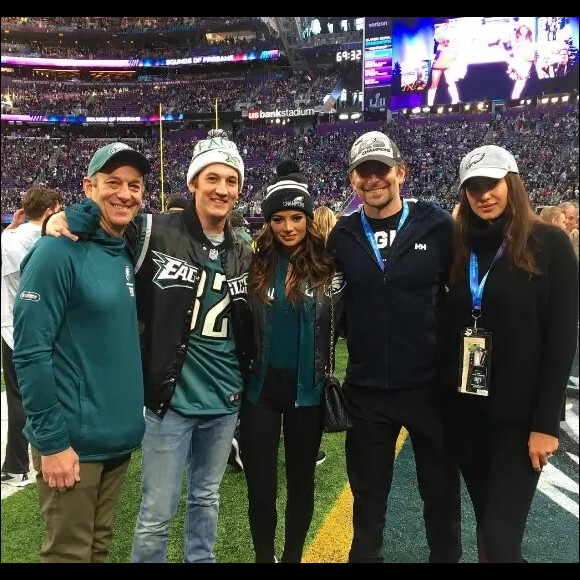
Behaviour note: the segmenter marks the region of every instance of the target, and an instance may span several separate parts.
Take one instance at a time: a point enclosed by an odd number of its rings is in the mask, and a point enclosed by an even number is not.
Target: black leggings
[[[241,407],[240,420],[241,453],[248,490],[248,515],[255,553],[255,562],[270,563],[274,562],[275,538],[277,522],[276,498],[277,494],[278,453],[281,431],[283,428],[287,496],[285,514],[285,527],[284,546],[281,562],[300,563],[307,534],[312,518],[314,506],[314,485],[316,461],[322,435],[320,406],[295,407],[296,391],[296,373],[270,369],[267,375],[258,404],[244,400]]]
[[[16,373],[13,361],[13,352],[2,338],[1,342],[7,406],[8,424],[5,458],[2,467],[2,471],[15,474],[24,474],[29,472],[29,444],[22,432],[26,422],[26,417],[22,403],[22,398],[18,384]]]
[[[450,425],[453,433],[462,475],[472,502],[477,523],[477,532],[481,558],[492,563],[520,563],[525,561],[522,554],[522,544],[528,517],[540,475],[534,471],[528,453],[529,427],[525,424],[495,420],[478,413],[460,413]]]

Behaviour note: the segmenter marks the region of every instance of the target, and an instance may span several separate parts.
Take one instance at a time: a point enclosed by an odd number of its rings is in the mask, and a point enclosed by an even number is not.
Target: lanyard
[[[470,253],[469,273],[470,279],[470,286],[472,298],[472,315],[474,319],[474,328],[477,328],[477,320],[481,315],[481,309],[483,290],[488,276],[491,269],[497,260],[505,253],[506,243],[504,240],[497,251],[488,270],[479,283],[478,261],[477,256],[474,252]]]
[[[364,212],[364,208],[360,210],[361,220],[365,234],[370,244],[374,254],[380,267],[384,271],[385,266],[377,244],[375,236],[373,231]],[[409,208],[406,200],[403,200],[402,213],[397,226],[397,233],[399,231],[409,215]]]

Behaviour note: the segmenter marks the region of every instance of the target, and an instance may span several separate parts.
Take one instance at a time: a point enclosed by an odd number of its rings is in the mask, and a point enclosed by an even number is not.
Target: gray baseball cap
[[[473,177],[487,177],[495,179],[502,179],[508,172],[519,173],[518,167],[514,156],[504,148],[494,145],[487,145],[474,149],[463,157],[460,164],[460,189],[467,180]]]
[[[361,164],[367,161],[378,161],[390,167],[392,167],[402,160],[400,152],[395,143],[386,135],[378,131],[370,131],[359,137],[353,144],[350,150],[348,172],[350,173]]]

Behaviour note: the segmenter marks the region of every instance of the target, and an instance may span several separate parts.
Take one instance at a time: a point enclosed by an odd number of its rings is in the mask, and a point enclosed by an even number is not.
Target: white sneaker
[[[240,447],[238,439],[234,437],[232,441],[232,444],[228,460],[228,463],[234,467],[239,471],[243,471],[244,469],[243,463],[241,458]]]
[[[14,474],[6,472],[2,472],[1,479],[1,483],[9,485],[15,487],[24,487],[34,482],[34,480],[29,478],[27,473],[23,474]]]

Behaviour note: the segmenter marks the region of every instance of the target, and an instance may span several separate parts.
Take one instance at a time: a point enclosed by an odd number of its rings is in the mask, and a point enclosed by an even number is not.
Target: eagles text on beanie
[[[238,151],[236,144],[228,139],[227,134],[224,130],[219,129],[209,130],[207,139],[198,141],[194,147],[192,159],[187,174],[187,185],[206,167],[214,163],[219,163],[227,165],[237,170],[239,177],[239,192],[242,188],[244,179],[244,163]]]
[[[265,197],[261,205],[263,217],[265,221],[269,221],[273,214],[279,211],[293,210],[297,210],[302,212],[312,219],[314,210],[313,206],[313,202],[308,190],[308,185],[306,179],[300,172],[298,164],[293,160],[286,160],[279,163],[276,169],[277,177],[270,182],[266,187]]]

